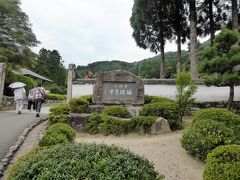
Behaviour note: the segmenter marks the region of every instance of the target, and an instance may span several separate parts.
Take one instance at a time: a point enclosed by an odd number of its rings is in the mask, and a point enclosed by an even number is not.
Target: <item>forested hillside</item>
[[[76,74],[77,78],[84,78],[89,70],[90,70],[94,73],[94,77],[96,77],[97,73],[99,72],[115,70],[126,70],[131,72],[135,74],[135,75],[139,75],[143,78],[159,78],[160,66],[159,56],[154,57],[131,63],[126,62],[122,61],[112,60],[114,61],[100,61],[89,64],[86,66],[77,66]],[[173,78],[176,73],[176,65],[177,53],[175,52],[168,52],[165,54],[166,62],[166,78]],[[186,51],[182,51],[182,56],[184,64],[184,65],[187,69],[189,68],[189,64],[188,59],[189,53]]]

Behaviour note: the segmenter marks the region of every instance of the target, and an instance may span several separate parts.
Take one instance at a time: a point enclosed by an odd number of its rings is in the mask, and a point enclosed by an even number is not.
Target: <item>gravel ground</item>
[[[115,136],[91,135],[80,133],[77,135],[76,142],[99,143],[109,144],[107,145],[114,144],[126,148],[133,152],[142,156],[153,162],[156,170],[161,174],[165,175],[165,180],[201,180],[203,172],[204,166],[203,162],[195,159],[190,155],[182,148],[180,143],[180,139],[182,135],[182,131],[178,131],[170,134],[162,135],[156,135],[152,136],[148,135],[137,135],[133,134],[119,137]]]

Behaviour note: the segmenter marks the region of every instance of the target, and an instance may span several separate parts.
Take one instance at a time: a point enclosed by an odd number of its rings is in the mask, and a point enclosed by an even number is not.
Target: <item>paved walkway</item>
[[[33,111],[23,110],[22,114],[16,114],[15,111],[0,111],[0,160],[5,156],[8,151],[9,147],[13,145],[17,141],[19,136],[23,131],[23,130],[29,126],[33,123],[39,120],[40,119],[35,117],[35,112]],[[41,112],[40,115],[42,117],[47,116],[47,115],[49,111],[49,107],[43,107]]]

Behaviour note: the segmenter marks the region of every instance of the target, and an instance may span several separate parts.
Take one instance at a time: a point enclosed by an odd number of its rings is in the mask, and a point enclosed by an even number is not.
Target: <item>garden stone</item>
[[[126,107],[128,111],[131,115],[133,117],[134,117],[138,116],[140,111],[142,107],[143,106],[128,106]]]
[[[168,121],[165,119],[161,117],[159,117],[156,121],[151,127],[151,134],[153,135],[157,135],[162,134],[171,133],[170,127]]]
[[[97,112],[98,113],[102,113],[104,109],[106,106],[102,105],[88,105],[88,110],[86,110],[90,113]]]
[[[83,132],[85,125],[86,127],[87,122],[91,115],[92,114],[84,114],[86,113],[79,114],[75,113],[72,113],[71,112],[70,117],[67,123],[68,124],[74,129],[78,132]]]
[[[96,83],[93,89],[93,93],[92,100],[94,104],[123,104],[140,105],[144,104],[144,81],[130,72],[121,70],[119,70],[115,71],[103,72],[98,74]]]

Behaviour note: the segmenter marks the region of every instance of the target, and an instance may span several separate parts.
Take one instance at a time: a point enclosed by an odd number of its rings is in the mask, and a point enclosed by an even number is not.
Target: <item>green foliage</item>
[[[66,100],[66,96],[61,94],[58,94],[48,93],[46,97],[48,100]]]
[[[173,102],[175,101],[165,97],[153,96],[145,95],[144,98],[144,104],[150,104],[158,102],[160,103],[161,102]]]
[[[54,83],[49,83],[46,85],[46,89],[48,89],[51,93],[60,94],[67,94],[67,89],[65,85],[60,86]],[[50,78],[51,80],[51,77],[47,77]]]
[[[60,123],[66,123],[68,121],[69,117],[69,115],[67,114],[56,114],[50,113],[48,116],[48,120],[49,124]]]
[[[207,154],[211,152],[212,150],[221,145],[234,144],[236,140],[235,141],[235,136],[232,130],[223,124],[224,123],[213,121],[214,120],[204,119],[206,120],[198,121],[192,125],[193,126],[189,128],[185,131],[181,140],[182,147],[192,154],[194,156],[203,160],[205,160],[207,156]]]
[[[26,76],[20,75],[16,75],[17,81],[21,82],[27,85],[23,88],[25,88],[27,92],[31,89],[37,86],[37,82],[31,78]]]
[[[69,104],[65,103],[61,104],[59,104],[55,105],[50,108],[50,112],[56,115],[61,114],[69,114],[70,110],[70,108]]]
[[[108,179],[153,179],[160,180],[164,178],[156,171],[155,171],[152,163],[140,156],[134,154],[128,150],[114,146],[109,146],[101,144],[75,144],[67,143],[69,144],[58,145],[50,148],[36,149],[22,158],[12,167],[8,176],[8,180],[22,179],[26,180],[35,179],[56,179],[60,180],[73,179],[97,179],[101,180]]]
[[[40,141],[39,144],[39,146],[50,146],[62,143],[71,142],[72,142],[75,136],[75,132],[73,128],[72,129],[69,125],[62,123],[55,123],[48,128],[46,133]]]
[[[93,134],[101,133],[105,135],[114,134],[114,135],[118,135],[136,132],[137,133],[150,133],[151,128],[152,124],[156,122],[157,117],[153,117],[147,116],[149,117],[139,116],[129,119],[124,119],[111,117],[107,115],[104,115],[95,113],[93,114],[92,114],[84,130],[88,133]]]
[[[76,113],[86,113],[87,111],[88,106],[89,102],[84,98],[80,97],[81,98],[74,98],[69,102],[71,110],[71,112]]]
[[[115,135],[126,134],[128,129],[128,125],[130,121],[130,119],[123,119],[111,117],[107,115],[105,115],[102,117],[102,121],[103,121],[99,126],[100,133],[104,134],[105,135],[113,134]]]
[[[85,95],[80,97],[82,98],[80,99],[83,99],[87,101],[89,103],[87,104],[92,104],[92,95]]]
[[[196,99],[191,97],[196,93],[197,89],[197,86],[191,81],[191,77],[190,73],[189,73],[184,70],[184,71],[178,74],[177,75],[176,82],[177,88],[176,97],[176,101],[178,105],[179,117],[182,123],[182,118],[187,110],[188,108],[192,106],[195,100]]]
[[[103,116],[102,114],[94,113],[93,113],[89,119],[84,129],[85,132],[92,134],[96,134],[100,133],[99,127],[100,125],[103,121]]]
[[[199,121],[202,121],[206,119],[210,119],[218,122],[222,122],[227,127],[233,130],[234,134],[235,134],[238,141],[240,144],[240,116],[226,109],[218,108],[207,108],[209,109],[205,109],[197,111],[195,115],[193,117],[193,124],[194,124]]]
[[[224,179],[235,180],[240,179],[240,145],[227,145],[223,146],[220,146],[215,149],[209,154],[207,158],[207,162],[204,170],[203,179],[206,180],[212,180],[216,179],[217,180]]]
[[[111,106],[105,107],[104,111],[103,112],[108,115],[111,116],[123,118],[130,118],[131,116],[129,112],[128,112],[126,107],[120,106],[118,106],[114,105],[116,106]]]
[[[140,111],[140,115],[145,116],[153,116],[162,117],[168,120],[170,128],[173,129],[179,129],[180,127],[180,122],[178,114],[178,107],[176,103],[174,102],[158,102],[156,103],[148,104],[144,105],[142,109]]]

